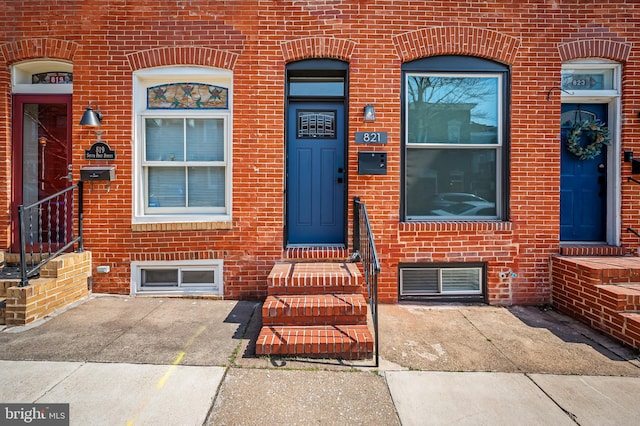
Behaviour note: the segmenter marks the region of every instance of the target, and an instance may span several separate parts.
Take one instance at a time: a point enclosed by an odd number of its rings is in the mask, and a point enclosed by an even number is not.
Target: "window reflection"
[[[408,76],[407,87],[408,107],[408,143],[451,143],[474,144],[498,144],[498,138],[498,77],[452,77],[418,76]]]

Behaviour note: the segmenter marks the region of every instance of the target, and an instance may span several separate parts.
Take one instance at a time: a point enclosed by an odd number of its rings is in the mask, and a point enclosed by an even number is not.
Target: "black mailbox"
[[[84,167],[80,169],[81,174],[80,179],[82,181],[113,181],[115,178],[115,166],[93,166],[91,167]]]
[[[365,175],[387,175],[387,152],[358,152],[358,174]]]

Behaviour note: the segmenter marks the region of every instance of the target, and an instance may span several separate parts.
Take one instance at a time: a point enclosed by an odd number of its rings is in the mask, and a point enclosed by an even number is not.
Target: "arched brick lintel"
[[[214,67],[231,70],[235,67],[239,55],[228,51],[196,46],[178,46],[174,47],[164,47],[135,52],[127,55],[130,66],[133,71],[143,69],[163,66],[184,65],[190,65]]]
[[[559,44],[558,49],[560,57],[563,62],[575,59],[586,58],[603,58],[613,60],[619,62],[626,62],[630,54],[632,46],[631,44],[605,39],[581,39]]]
[[[285,42],[281,44],[281,48],[284,59],[287,63],[303,59],[318,58],[330,58],[337,59],[349,62],[355,49],[356,43],[350,40],[327,37],[309,37]]]
[[[431,27],[396,35],[393,39],[397,52],[403,63],[424,57],[444,55],[468,55],[486,58],[507,64],[514,63],[520,44],[520,39],[495,31],[481,28],[450,26],[445,27]]]
[[[10,64],[26,60],[47,58],[52,59],[68,61],[72,61],[79,47],[78,43],[63,40],[46,38],[38,38],[34,39],[26,39],[0,45],[0,53],[3,57],[6,63]]]

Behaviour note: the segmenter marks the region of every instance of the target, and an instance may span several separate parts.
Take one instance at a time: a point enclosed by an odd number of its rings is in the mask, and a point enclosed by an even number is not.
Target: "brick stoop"
[[[640,258],[628,256],[620,257],[573,257],[553,256],[552,261],[552,303],[554,307],[619,340],[635,348],[640,349]]]
[[[291,324],[300,325],[339,324],[367,324],[367,302],[362,294],[311,294],[309,295],[286,295],[268,296],[263,305],[262,314],[263,325]]]
[[[563,256],[623,256],[627,255],[625,247],[621,247],[606,245],[567,244],[560,247],[560,254]]]
[[[316,358],[365,359],[373,355],[373,338],[367,325],[367,303],[362,293],[364,289],[360,281],[361,275],[356,264],[339,261],[335,262],[279,263],[274,266],[269,276],[268,296],[262,307],[263,326],[256,343],[256,355],[283,355]]]
[[[260,334],[256,348],[257,355],[292,355],[313,358],[321,357],[345,359],[349,360],[370,358],[373,351],[373,339],[367,325],[321,325],[319,326],[271,326],[263,327]]]

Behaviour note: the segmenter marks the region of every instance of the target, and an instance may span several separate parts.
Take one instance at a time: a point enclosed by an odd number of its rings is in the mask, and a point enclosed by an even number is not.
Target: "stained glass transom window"
[[[195,83],[173,83],[154,86],[147,89],[147,105],[149,109],[228,109],[228,89],[226,88],[212,85]]]
[[[335,125],[336,115],[335,111],[297,111],[297,136],[300,138],[335,138]]]

